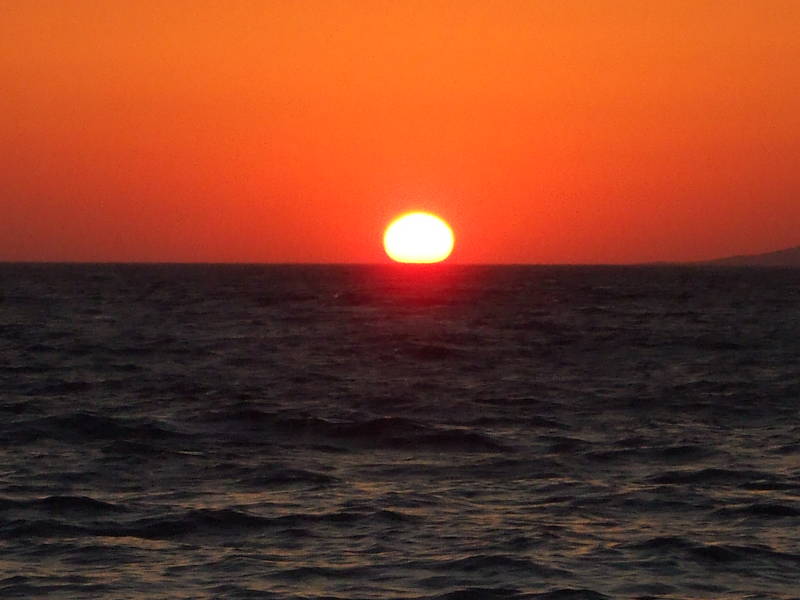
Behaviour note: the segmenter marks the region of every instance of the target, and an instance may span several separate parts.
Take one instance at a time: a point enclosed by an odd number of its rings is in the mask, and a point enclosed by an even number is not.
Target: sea
[[[0,598],[70,599],[402,599],[415,600],[800,599],[800,269],[675,266],[249,265],[22,264],[0,264]]]

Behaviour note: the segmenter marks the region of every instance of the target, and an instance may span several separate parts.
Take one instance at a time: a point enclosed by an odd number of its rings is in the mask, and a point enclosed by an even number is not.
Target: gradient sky
[[[578,262],[585,263],[696,259],[800,245],[800,3],[796,0],[533,1],[226,1],[0,0],[0,260],[327,262],[383,262],[382,229],[395,214],[416,209],[434,211],[449,221],[457,234],[454,262],[505,263]]]

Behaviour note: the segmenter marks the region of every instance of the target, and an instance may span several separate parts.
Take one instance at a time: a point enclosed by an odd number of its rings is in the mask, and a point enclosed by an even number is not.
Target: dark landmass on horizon
[[[700,262],[696,264],[708,265],[731,266],[765,266],[788,267],[796,267],[800,268],[800,246],[766,253],[749,255],[739,255]]]

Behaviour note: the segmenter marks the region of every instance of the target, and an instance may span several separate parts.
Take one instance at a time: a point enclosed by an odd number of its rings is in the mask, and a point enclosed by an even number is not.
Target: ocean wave
[[[24,576],[18,575],[0,579],[0,594],[4,598],[22,598],[47,597],[57,594],[79,594],[83,595],[90,594],[100,598],[114,591],[112,586],[95,582],[89,578],[76,575],[63,577],[53,576]]]
[[[611,600],[610,597],[595,591],[587,589],[563,588],[537,594],[527,594],[521,597],[520,600]]]
[[[448,571],[479,572],[489,572],[493,573],[504,572],[521,572],[528,576],[545,577],[552,577],[568,575],[564,570],[538,564],[527,558],[504,554],[493,554],[489,555],[475,555],[457,559],[433,563],[428,568],[444,569]]]
[[[423,423],[404,417],[383,417],[352,421],[333,420],[316,416],[268,411],[252,408],[245,408],[227,412],[218,411],[203,418],[203,422],[214,425],[214,430],[222,432],[234,430],[251,433],[268,433],[272,436],[290,437],[293,441],[322,442],[329,444],[343,444],[347,447],[365,447],[401,450],[411,448],[422,450],[463,452],[509,452],[510,447],[493,439],[488,435],[469,428],[449,428]]]
[[[233,583],[226,583],[221,585],[211,586],[209,589],[214,598],[223,598],[233,600],[283,600],[285,595],[260,589],[248,587],[247,586]]]
[[[774,503],[754,503],[735,507],[725,507],[714,512],[718,515],[729,516],[747,516],[767,518],[800,517],[800,508],[786,504]]]
[[[537,593],[523,593],[520,589],[502,587],[498,588],[467,587],[443,594],[434,596],[419,597],[412,600],[612,600],[609,596],[589,589],[559,588],[550,591]]]
[[[568,436],[554,435],[552,436],[542,436],[540,440],[548,442],[549,446],[549,452],[559,454],[571,454],[584,453],[592,447],[592,443],[582,439]]]
[[[717,543],[700,543],[681,536],[665,536],[652,538],[638,543],[621,545],[622,547],[645,555],[653,556],[678,558],[691,563],[699,563],[711,565],[725,565],[731,563],[742,563],[747,566],[737,566],[734,568],[749,571],[760,568],[765,564],[773,567],[786,566],[800,566],[800,554],[780,552],[765,546],[740,545]]]
[[[592,451],[585,454],[589,459],[601,462],[628,461],[634,461],[649,464],[653,462],[682,463],[696,462],[706,460],[721,453],[717,449],[696,445],[675,445],[673,446],[628,448]],[[656,478],[655,483],[665,483]],[[670,474],[664,474],[664,478],[669,478]],[[681,477],[677,473],[674,477]]]
[[[520,595],[520,590],[513,588],[507,588],[503,587],[499,588],[468,587],[434,596],[418,597],[413,600],[517,600],[522,597]]]
[[[649,479],[654,483],[667,485],[684,484],[701,486],[722,485],[731,485],[754,481],[771,481],[775,479],[775,475],[767,472],[743,469],[704,468],[697,470],[681,470],[664,472],[653,476]]]
[[[297,582],[307,582],[315,578],[336,579],[347,579],[351,578],[364,579],[371,575],[372,567],[368,566],[342,567],[303,566],[299,567],[275,571],[269,576]]]
[[[438,361],[449,360],[457,357],[464,353],[462,349],[451,345],[428,343],[421,343],[408,343],[404,348],[405,353],[409,356],[416,359],[426,361]]]
[[[89,441],[130,439],[137,440],[162,440],[186,437],[186,434],[180,433],[158,421],[150,419],[121,418],[104,416],[86,412],[76,412],[67,414],[5,423],[0,430],[0,437],[21,443],[44,439],[85,442]]]
[[[101,501],[85,496],[49,496],[43,498],[28,500],[17,500],[6,498],[0,498],[0,511],[17,510],[37,510],[49,513],[80,513],[94,515],[113,513],[126,512],[128,508],[120,505]]]
[[[310,532],[314,527],[325,526],[349,528],[357,524],[372,525],[381,524],[388,525],[419,522],[417,517],[394,510],[382,509],[360,511],[344,510],[322,513],[299,513],[269,517],[256,515],[233,509],[193,509],[182,513],[120,521],[106,519],[95,521],[68,521],[51,518],[19,518],[0,522],[0,538],[10,539],[48,537],[127,537],[151,540],[174,540],[199,537],[234,538],[241,534],[269,530],[279,533],[301,530]],[[103,509],[94,511],[93,517],[97,517],[113,511]],[[56,512],[63,517],[64,509]]]
[[[274,523],[283,527],[298,527],[316,525],[333,525],[337,526],[361,523],[367,524],[372,523],[394,524],[402,522],[419,522],[419,518],[412,515],[398,511],[385,509],[374,509],[372,510],[342,510],[324,513],[309,513],[305,514],[297,513],[274,518]]]
[[[237,480],[237,485],[248,488],[269,488],[307,484],[317,486],[325,486],[335,484],[340,480],[336,477],[317,472],[301,469],[280,468],[267,473],[254,475]]]

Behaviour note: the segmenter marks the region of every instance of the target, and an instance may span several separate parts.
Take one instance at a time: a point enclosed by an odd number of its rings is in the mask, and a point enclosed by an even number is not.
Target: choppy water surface
[[[551,599],[646,598],[799,598],[800,582],[800,271],[679,268],[187,266],[0,265],[0,595],[4,598],[532,598]]]

